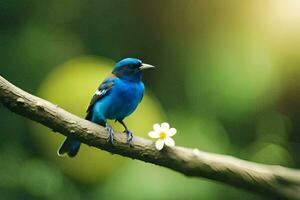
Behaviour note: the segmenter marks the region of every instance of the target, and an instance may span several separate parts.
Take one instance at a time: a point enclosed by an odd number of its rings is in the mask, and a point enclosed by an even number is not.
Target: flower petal
[[[175,146],[175,142],[171,137],[167,137],[164,141],[167,146]]]
[[[166,122],[165,122],[161,124],[161,129],[165,131],[167,131],[170,127],[168,123]]]
[[[167,134],[169,137],[174,136],[177,132],[178,131],[174,128],[170,128],[167,133],[169,134]]]
[[[161,150],[163,148],[164,144],[164,140],[160,139],[159,139],[155,142],[155,146],[157,150]]]
[[[160,132],[161,128],[159,124],[157,123],[153,125],[154,132],[155,131]]]
[[[149,137],[152,138],[159,138],[159,133],[156,131],[150,131],[148,134]]]

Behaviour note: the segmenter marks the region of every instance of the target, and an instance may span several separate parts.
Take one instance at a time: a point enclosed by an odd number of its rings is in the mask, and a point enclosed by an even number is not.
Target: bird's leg
[[[133,134],[127,127],[123,121],[124,120],[118,120],[118,122],[122,124],[122,125],[125,129],[124,132],[126,133],[127,137],[127,142],[130,144],[133,139]]]
[[[108,143],[109,141],[113,146],[114,142],[114,134],[113,129],[106,121],[105,128],[107,131],[109,135],[108,139]]]

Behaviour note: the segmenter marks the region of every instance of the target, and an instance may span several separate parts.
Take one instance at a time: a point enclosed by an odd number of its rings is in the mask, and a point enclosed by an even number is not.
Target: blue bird
[[[87,116],[84,118],[105,127],[109,135],[109,141],[112,145],[114,142],[114,133],[112,127],[107,123],[107,119],[113,119],[121,123],[125,130],[127,137],[127,142],[130,143],[133,138],[132,132],[128,129],[123,120],[132,113],[134,112],[143,97],[144,89],[144,85],[142,81],[142,72],[144,69],[153,68],[154,66],[144,63],[140,60],[135,58],[127,58],[118,62],[113,69],[112,74],[101,83],[91,100],[87,110]],[[58,155],[62,155],[66,153],[70,157],[75,157],[79,150],[81,142],[77,139],[69,135],[62,144],[58,151]]]

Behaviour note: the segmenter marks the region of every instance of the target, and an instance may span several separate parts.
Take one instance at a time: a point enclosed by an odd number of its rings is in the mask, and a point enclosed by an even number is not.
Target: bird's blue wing
[[[101,84],[96,91],[91,100],[86,112],[87,112],[87,114],[86,119],[90,119],[92,109],[96,102],[103,98],[103,97],[107,95],[113,86],[115,81],[118,78],[114,76],[112,76],[107,78],[101,83]]]

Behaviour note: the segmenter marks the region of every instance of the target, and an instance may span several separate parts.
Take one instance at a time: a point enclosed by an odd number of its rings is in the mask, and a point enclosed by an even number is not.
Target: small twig
[[[223,183],[278,199],[295,199],[300,200],[300,171],[279,166],[259,164],[238,159],[231,156],[214,154],[205,152],[195,149],[180,147],[167,148],[162,151],[157,151],[154,146],[153,142],[139,137],[134,137],[132,146],[128,146],[125,134],[115,133],[115,145],[113,146],[107,142],[107,134],[104,128],[81,118],[70,113],[47,101],[32,95],[18,88],[10,83],[0,76],[0,102],[12,111],[25,117],[38,122],[66,136],[71,135],[76,137],[86,144],[113,153],[166,167],[182,173],[188,176],[204,177],[210,179],[219,181]]]

